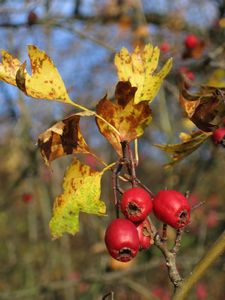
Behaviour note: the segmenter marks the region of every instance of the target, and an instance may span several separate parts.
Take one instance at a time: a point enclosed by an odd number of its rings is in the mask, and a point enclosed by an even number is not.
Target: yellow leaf
[[[53,238],[57,238],[61,236],[66,233],[74,234],[79,231],[79,213],[83,212],[91,214],[104,215],[106,211],[105,203],[100,200],[100,191],[101,180],[103,173],[109,168],[105,168],[100,172],[96,171],[92,169],[88,166],[80,163],[78,160],[74,160],[71,165],[67,170],[65,174],[63,186],[63,193],[55,199],[53,211],[53,216],[50,222],[50,227],[51,233]]]
[[[215,70],[210,76],[207,83],[208,86],[212,86],[216,88],[224,88],[225,86],[225,70],[219,68]]]
[[[14,57],[6,51],[4,50],[1,51],[2,57],[2,63],[0,63],[0,80],[4,81],[12,85],[16,86],[16,74],[21,64],[21,63],[18,59]]]
[[[119,133],[119,135],[117,135],[111,130],[107,124],[100,119],[96,117],[96,121],[100,131],[112,145],[119,155],[122,156],[121,142],[125,141],[129,142],[139,137],[144,133],[144,129],[148,126],[152,119],[151,114],[151,110],[147,102],[142,102],[134,105],[134,96],[137,89],[131,86],[130,82],[119,82],[116,87],[115,93],[116,103],[114,103],[105,97],[99,101],[96,107],[97,114],[104,118],[107,122],[114,126]]]
[[[150,44],[147,44],[142,52],[137,46],[131,55],[126,48],[122,48],[120,52],[116,54],[115,59],[115,65],[117,69],[118,76],[120,81],[129,81],[133,87],[137,87],[137,91],[135,95],[134,102],[136,104],[142,101],[146,101],[151,102],[157,94],[162,83],[164,79],[169,72],[172,66],[172,58],[169,59],[158,73],[155,72],[157,68],[158,64],[159,57],[160,51],[158,47],[154,47]]]
[[[68,95],[63,81],[57,69],[54,65],[50,57],[43,51],[42,51],[33,45],[29,45],[28,50],[31,66],[32,75],[29,75],[25,69],[26,65],[25,63],[21,65],[17,72],[16,77],[17,86],[27,95],[34,98],[41,99],[55,100],[71,104],[71,101]]]

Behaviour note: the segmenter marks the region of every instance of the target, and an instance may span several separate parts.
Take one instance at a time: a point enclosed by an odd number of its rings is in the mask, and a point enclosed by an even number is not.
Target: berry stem
[[[164,223],[163,226],[162,236],[161,239],[164,244],[167,240],[167,224]]]

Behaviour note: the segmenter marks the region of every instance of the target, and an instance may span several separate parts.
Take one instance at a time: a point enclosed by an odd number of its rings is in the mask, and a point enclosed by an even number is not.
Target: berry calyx
[[[151,211],[153,207],[153,205],[151,197],[149,193],[143,189],[142,188],[134,187],[124,192],[121,201],[121,210],[124,215],[130,220],[133,222],[140,222],[144,220]]]
[[[126,262],[131,260],[137,255],[139,248],[139,243],[138,232],[135,225],[130,221],[126,219],[116,219],[111,222],[107,228],[105,235],[105,243],[109,253],[114,258],[119,261]]]
[[[193,34],[188,34],[190,35],[187,35],[184,42],[186,47],[186,48],[191,49],[197,48],[195,47],[198,46],[199,42],[199,38],[197,36]]]
[[[222,144],[225,148],[225,127],[220,127],[222,128],[216,128],[218,129],[214,130],[212,137],[214,143],[217,144]]]
[[[157,193],[153,201],[153,210],[155,215],[158,219],[176,229],[182,228],[186,226],[190,221],[190,205],[186,197],[182,194],[181,193],[174,190],[162,190]]]
[[[137,223],[137,228],[139,240],[139,250],[141,250],[148,249],[153,243],[153,241],[151,233],[151,227],[150,223],[148,219],[145,219],[144,221],[138,224]]]

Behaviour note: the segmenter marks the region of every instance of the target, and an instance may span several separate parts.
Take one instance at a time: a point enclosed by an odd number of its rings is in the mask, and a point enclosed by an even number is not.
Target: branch
[[[88,15],[84,15],[79,13],[75,16],[69,17],[57,16],[51,17],[39,18],[33,26],[38,25],[49,24],[47,25],[53,26],[58,23],[58,24],[69,23],[76,21],[82,21],[89,24],[111,24],[118,23],[121,18],[121,14],[114,14],[116,15],[106,14]],[[170,28],[174,25],[174,16],[167,14],[161,14],[153,12],[148,12],[144,14],[143,13],[143,17],[147,23],[153,24]],[[186,31],[199,33],[203,31],[203,29],[199,27],[191,25],[180,18],[179,26],[178,30],[182,30]],[[29,26],[27,22],[17,23],[1,22],[0,27],[10,28],[16,28]]]

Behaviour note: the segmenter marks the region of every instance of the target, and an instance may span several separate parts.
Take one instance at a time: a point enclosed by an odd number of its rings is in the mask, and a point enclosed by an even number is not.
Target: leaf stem
[[[120,136],[120,134],[118,130],[112,125],[101,116],[96,113],[96,112],[89,109],[72,101],[69,97],[69,95],[67,99],[66,99],[68,102],[69,103],[75,107],[82,110],[87,112],[91,114],[92,115],[93,115],[97,118],[98,118],[104,122],[106,124],[119,136]]]

